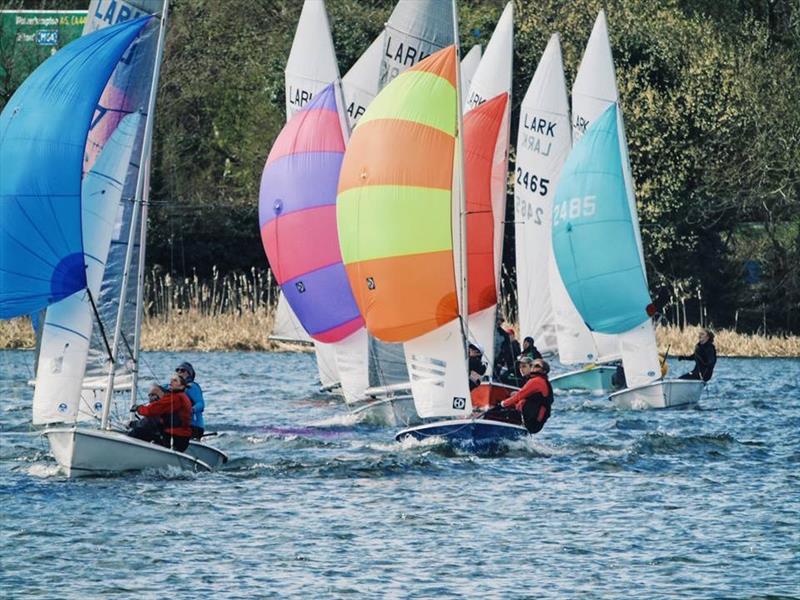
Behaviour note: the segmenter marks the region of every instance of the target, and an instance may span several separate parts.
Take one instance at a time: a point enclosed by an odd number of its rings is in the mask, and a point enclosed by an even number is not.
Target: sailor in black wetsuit
[[[470,390],[474,389],[480,385],[480,380],[487,370],[487,365],[483,363],[483,354],[481,349],[477,345],[470,343],[468,347],[469,361],[468,360],[469,382],[469,386]]]
[[[695,367],[690,372],[680,376],[680,379],[700,380],[707,382],[711,379],[717,358],[716,351],[714,344],[714,334],[706,329],[702,329],[699,335],[699,342],[696,346],[693,355],[678,356],[678,360],[695,360]]]

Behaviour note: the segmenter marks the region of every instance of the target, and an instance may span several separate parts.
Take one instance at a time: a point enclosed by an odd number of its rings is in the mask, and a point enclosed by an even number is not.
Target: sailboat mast
[[[157,84],[155,77],[160,67],[160,58],[163,52],[163,45],[165,29],[163,19],[160,24],[154,77],[151,86],[145,129],[134,200],[134,204],[129,233],[117,314],[113,338],[112,353],[110,359],[103,410],[101,420],[101,429],[108,429],[111,401],[113,391],[116,367],[116,358],[121,336],[124,307],[126,300],[133,250],[137,234],[137,211],[146,213],[144,208],[143,191],[145,180],[145,164],[149,163],[148,156],[152,134],[152,111],[154,107],[154,97]]]
[[[460,230],[458,251],[460,256],[460,265],[459,282],[461,294],[459,308],[461,315],[466,355],[469,336],[468,318],[469,308],[468,285],[467,225],[466,186],[464,176],[463,115],[460,60],[460,45],[457,4],[456,0],[452,0],[453,27],[456,65],[455,71],[456,81],[456,102],[457,108],[455,173],[453,178],[458,182],[459,204],[459,213],[458,226]]]
[[[144,278],[146,258],[146,250],[150,185],[150,172],[156,96],[164,45],[169,5],[169,0],[164,0],[161,18],[158,42],[148,105],[147,121],[145,131],[142,154],[145,158],[141,165],[144,175],[142,194],[140,235],[140,245],[137,287],[133,355],[134,366],[132,375],[131,396],[131,404],[135,403],[137,396],[137,389],[140,364],[139,360],[141,341],[141,329],[143,317],[144,295]]]

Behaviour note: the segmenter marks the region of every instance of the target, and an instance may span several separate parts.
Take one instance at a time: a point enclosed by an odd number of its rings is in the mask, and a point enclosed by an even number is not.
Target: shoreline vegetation
[[[144,320],[142,330],[142,350],[147,351],[266,351],[270,352],[289,351],[310,351],[309,347],[268,340],[272,328],[274,312],[264,307],[239,313],[206,314],[198,309],[176,310],[167,315],[147,316]],[[800,357],[800,336],[792,336],[749,334],[722,329],[715,331],[715,345],[720,356],[731,357]],[[669,356],[692,354],[700,326],[678,327],[674,325],[659,325],[657,329],[658,348],[662,353],[669,347]],[[0,349],[34,349],[35,337],[28,317],[0,322]]]

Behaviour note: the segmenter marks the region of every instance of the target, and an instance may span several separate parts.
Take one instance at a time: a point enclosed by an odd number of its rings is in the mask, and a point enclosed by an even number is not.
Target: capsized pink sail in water
[[[268,156],[261,180],[259,214],[262,242],[272,270],[286,297],[303,326],[314,339],[327,343],[339,341],[361,328],[364,323],[354,299],[340,253],[336,219],[336,197],[340,168],[345,149],[334,87],[332,83],[315,95],[313,100],[291,118],[277,138]]]

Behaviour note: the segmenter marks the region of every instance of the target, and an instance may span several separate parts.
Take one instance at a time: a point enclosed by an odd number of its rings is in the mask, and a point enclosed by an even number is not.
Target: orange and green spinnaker
[[[432,55],[400,75],[381,91],[361,118],[346,151],[340,175],[337,202],[337,219],[342,256],[356,301],[370,333],[383,341],[402,342],[421,336],[456,318],[459,313],[454,268],[452,222],[452,181],[457,119],[456,66],[456,47],[450,46]]]

